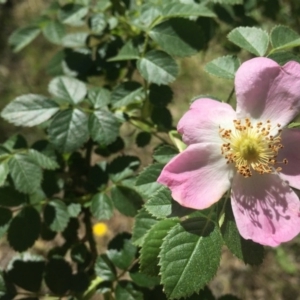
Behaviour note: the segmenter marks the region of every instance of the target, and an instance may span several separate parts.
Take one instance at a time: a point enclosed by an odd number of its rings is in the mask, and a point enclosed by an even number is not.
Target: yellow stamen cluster
[[[280,163],[286,164],[289,162],[285,159],[281,162],[277,162],[278,151],[283,148],[281,141],[281,124],[276,125],[277,131],[274,137],[271,133],[275,131],[271,124],[271,120],[267,120],[265,123],[261,122],[253,123],[247,118],[244,120],[234,120],[234,130],[229,129],[219,128],[219,133],[224,142],[221,147],[221,151],[227,162],[227,164],[234,163],[239,173],[245,177],[251,177],[253,170],[257,171],[260,174],[271,173],[282,170],[279,167],[275,168],[274,165]]]

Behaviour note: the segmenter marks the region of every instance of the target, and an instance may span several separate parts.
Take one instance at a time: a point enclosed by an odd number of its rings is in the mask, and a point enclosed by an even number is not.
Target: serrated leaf
[[[12,47],[14,52],[18,52],[21,50],[30,43],[38,36],[41,31],[39,27],[37,26],[28,26],[19,29],[13,32],[8,41],[9,45]]]
[[[157,218],[164,218],[172,214],[172,199],[170,190],[166,187],[164,186],[160,186],[157,190],[152,196],[150,196],[149,200],[146,202],[145,207],[150,214]]]
[[[151,103],[155,106],[164,107],[168,105],[172,100],[173,96],[173,92],[171,88],[169,86],[165,85],[150,84],[149,95],[149,99]]]
[[[283,65],[290,61],[295,61],[299,63],[300,63],[300,57],[294,53],[289,51],[277,51],[268,55],[267,57],[274,60],[275,61],[280,65]]]
[[[134,103],[141,102],[144,96],[143,91],[142,85],[140,83],[133,81],[129,81],[122,83],[119,85],[112,91],[111,100],[112,103],[114,108],[118,108],[123,106],[127,106]]]
[[[20,154],[16,154],[10,159],[8,163],[10,171],[10,174],[14,183],[16,189],[21,192],[30,194],[37,190],[41,183],[42,179],[42,171],[40,167],[36,165],[28,155]]]
[[[22,252],[26,250],[31,247],[38,238],[40,230],[41,222],[39,213],[33,207],[27,206],[22,209],[13,219],[10,224],[7,237],[9,243],[13,249],[17,251]]]
[[[230,203],[228,203],[226,207],[225,213],[225,217],[224,222],[221,228],[222,235],[225,243],[231,252],[236,256],[247,264],[253,265],[257,265],[261,264],[264,258],[264,247],[261,245],[256,243],[251,240],[246,240],[240,236],[239,232],[236,225]]]
[[[273,47],[273,51],[281,50],[283,49],[287,49],[300,46],[300,35],[289,27],[281,25],[276,25],[272,30],[270,34],[270,40]]]
[[[159,255],[160,249],[164,239],[167,234],[179,221],[168,219],[162,220],[152,226],[150,230],[146,234],[142,248],[140,252],[140,268],[142,272],[150,276],[157,276],[159,273],[159,265],[158,267],[159,259]]]
[[[86,42],[88,37],[88,33],[86,32],[76,32],[78,33],[74,33],[66,34],[62,39],[62,45],[67,48],[67,47],[72,48],[79,48],[84,47],[86,46]]]
[[[142,171],[139,175],[136,182],[136,188],[141,195],[146,199],[147,199],[153,195],[157,190],[157,189],[161,187],[161,184],[158,183],[157,180],[164,166],[164,164],[156,163],[154,164],[149,166]]]
[[[176,78],[178,74],[178,66],[175,60],[171,56],[164,52],[159,50],[152,50],[148,52],[143,58],[139,59],[137,63],[137,67],[143,78],[150,82],[158,84],[167,84],[173,82]]]
[[[87,14],[89,10],[88,7],[87,7],[80,5],[72,4],[68,4],[63,7],[62,7],[58,13],[58,18],[62,23],[67,24],[73,26],[80,26],[84,24],[83,20],[82,20]]]
[[[15,190],[14,188],[9,186],[5,186],[0,188],[0,204],[1,206],[5,206],[12,207],[21,205],[25,203],[26,201],[26,195]]]
[[[72,203],[67,206],[67,210],[70,217],[77,218],[81,211],[81,205],[78,203]]]
[[[143,287],[148,289],[152,289],[159,285],[160,281],[160,278],[158,277],[149,276],[143,273],[139,272],[130,272],[129,275],[133,282],[140,287]],[[156,298],[159,299],[161,300],[161,298]]]
[[[144,300],[142,292],[135,288],[131,281],[122,280],[118,282],[115,291],[115,300]]]
[[[63,36],[64,38],[65,32],[65,28],[63,24],[55,20],[52,20],[48,22],[47,23],[42,29],[43,35],[44,35],[46,39],[55,44],[60,44],[62,41]]]
[[[59,109],[57,103],[44,96],[40,95],[30,94],[26,94],[28,95],[23,95],[16,98],[5,107],[1,113],[2,117],[9,122],[17,126],[27,126],[29,127],[37,125],[46,121],[52,117]]]
[[[251,27],[238,27],[231,31],[228,35],[228,39],[235,44],[241,48],[246,50],[258,56],[264,56],[267,50],[269,42],[269,37],[267,33],[263,30],[259,28]]]
[[[167,145],[163,145],[158,148],[154,150],[153,158],[159,163],[166,164],[174,157],[178,154],[178,150],[171,146]]]
[[[114,266],[107,256],[106,254],[103,254],[99,256],[98,257],[95,264],[95,271],[96,275],[100,277],[103,281],[112,281],[116,279],[116,270]]]
[[[119,250],[115,249],[108,249],[107,254],[108,258],[112,261],[115,266],[123,270],[127,270],[135,257],[137,250],[136,246],[134,246],[130,240],[126,239],[125,239],[123,243],[123,247]]]
[[[111,218],[113,214],[113,210],[114,208],[113,204],[111,200],[106,194],[102,193],[97,193],[93,197],[92,196],[90,209],[93,216],[98,220],[107,220]]]
[[[57,162],[51,158],[33,149],[29,149],[28,154],[28,155],[31,159],[34,162],[39,166],[42,168],[49,170],[54,170],[58,168],[59,166]]]
[[[110,61],[115,61],[132,60],[139,59],[139,53],[138,48],[134,45],[132,40],[129,40],[121,49],[116,56],[109,59],[107,60]]]
[[[63,201],[59,200],[51,200],[46,206],[44,210],[44,218],[45,222],[49,227],[52,231],[58,232],[62,232],[67,226],[69,222],[70,218],[66,204]]]
[[[97,109],[102,108],[106,106],[110,103],[111,93],[108,89],[97,87],[93,88],[88,90],[88,99],[95,109]]]
[[[112,200],[116,209],[118,209],[123,215],[134,217],[137,213],[137,212],[141,207],[143,203],[143,201],[139,194],[137,192],[130,188],[121,186],[114,186],[111,190],[111,194]]]
[[[103,32],[107,25],[107,23],[105,15],[103,13],[99,13],[91,16],[89,20],[89,26],[92,31],[97,34],[101,34]]]
[[[48,132],[51,143],[61,152],[71,152],[81,147],[83,143],[87,140],[89,136],[88,129],[88,116],[83,112],[78,109],[68,109],[58,113],[54,118],[51,123],[48,129]]]
[[[110,111],[106,110],[97,110],[92,113],[89,117],[88,126],[91,137],[93,140],[102,145],[108,145],[115,141],[119,134],[119,129],[120,125],[119,121]]]
[[[41,256],[34,255],[27,253],[23,255],[15,258],[10,263],[7,274],[9,279],[15,284],[27,291],[35,292],[39,292],[42,283],[44,267],[45,267],[45,262]]]
[[[202,49],[204,45],[203,32],[201,28],[193,21],[181,18],[175,18],[166,21],[155,26],[149,33],[150,37],[165,51],[169,54],[175,56],[181,57],[194,55]]]
[[[158,222],[158,220],[151,215],[145,208],[142,208],[138,213],[135,218],[135,222],[133,227],[132,240],[134,245],[138,246],[142,246],[144,242],[146,233],[147,233],[152,226]]]
[[[235,56],[223,56],[225,57],[220,57],[206,64],[205,69],[205,71],[211,74],[221,78],[229,79],[233,79],[235,78],[235,74],[240,65],[240,63],[239,59]]]
[[[192,218],[186,220],[172,228],[165,238],[163,242],[160,254],[161,276],[161,281],[164,286],[164,291],[170,299],[178,299],[182,297],[186,297],[199,292],[214,276],[219,266],[221,255],[221,250],[223,242],[218,228],[212,222],[207,219],[199,218]]]
[[[44,279],[45,277],[45,282],[50,290],[54,293],[59,295],[63,295],[70,289],[72,276],[72,269],[69,263],[64,260],[64,259],[55,257],[57,258],[51,258],[46,265]],[[59,277],[58,274],[58,269],[59,271]]]
[[[186,4],[182,3],[168,3],[168,4],[162,6],[162,15],[164,18],[169,17],[189,17],[193,16],[200,17],[216,17],[216,16],[213,11],[212,11],[203,5],[194,3],[190,3]]]
[[[0,207],[0,238],[1,238],[6,234],[11,220],[13,215],[11,210],[6,208]],[[1,292],[1,288],[0,290]]]
[[[87,93],[86,85],[82,82],[74,78],[69,77],[65,76],[60,76],[51,80],[51,81],[48,88],[49,92],[55,97],[60,100],[64,103],[77,104],[81,102],[85,97]]]
[[[9,173],[9,169],[8,162],[6,161],[0,163],[0,186],[2,186],[4,184]]]

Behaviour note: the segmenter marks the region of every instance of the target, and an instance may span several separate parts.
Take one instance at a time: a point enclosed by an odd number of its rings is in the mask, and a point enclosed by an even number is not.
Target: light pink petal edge
[[[188,145],[196,143],[222,143],[219,133],[219,125],[223,128],[229,128],[233,126],[233,121],[236,117],[236,113],[230,105],[212,99],[206,98],[202,98],[194,101],[191,105],[189,111],[186,112],[180,120],[177,127],[179,133],[183,134],[183,141]]]
[[[236,74],[235,81],[235,88],[237,99],[237,114],[239,118],[249,117],[261,121],[271,120],[274,125],[278,123],[283,127],[289,122],[300,112],[300,64],[294,61],[290,61],[282,67],[272,60],[267,58],[259,57],[247,61],[241,65]]]
[[[172,192],[172,197],[183,206],[196,209],[204,209],[217,202],[230,187],[233,170],[232,166],[227,165],[225,160],[221,155],[221,149],[214,144],[193,144],[181,153],[172,159],[164,168],[157,181],[169,187]]]
[[[250,239],[263,245],[272,246],[278,246],[281,242],[286,242],[294,238],[300,231],[300,203],[298,198],[294,191],[276,174],[268,174],[260,175],[256,174],[249,178],[245,178],[240,175],[234,177],[232,188],[232,207],[237,226],[240,233],[245,239]]]
[[[280,163],[276,166],[283,168],[280,172],[280,177],[288,182],[289,185],[295,188],[300,190],[300,129],[284,129],[281,134],[282,142],[284,148],[279,151],[277,159],[278,162],[282,162],[285,159],[289,160],[287,164]]]

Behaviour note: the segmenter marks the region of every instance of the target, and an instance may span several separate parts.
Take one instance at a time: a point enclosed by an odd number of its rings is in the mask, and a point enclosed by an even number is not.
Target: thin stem
[[[234,87],[233,87],[230,93],[228,99],[227,97],[226,103],[229,103],[233,95],[235,90]]]

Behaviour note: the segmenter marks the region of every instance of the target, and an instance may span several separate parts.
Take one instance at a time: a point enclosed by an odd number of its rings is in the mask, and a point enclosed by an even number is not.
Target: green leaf
[[[239,59],[235,56],[229,56],[220,57],[208,63],[205,67],[205,71],[211,74],[221,78],[229,79],[233,79],[235,78],[235,74],[240,65],[240,63]]]
[[[78,104],[79,103],[84,99],[87,93],[86,85],[82,82],[74,78],[69,77],[65,76],[60,76],[51,80],[51,81],[48,88],[50,93],[55,97],[60,100],[62,100],[62,103]]]
[[[96,109],[102,108],[106,106],[110,103],[110,100],[111,94],[109,90],[104,88],[98,87],[94,87],[96,88],[89,89],[88,92],[88,99],[89,101],[93,106]]]
[[[45,277],[45,282],[50,290],[54,293],[58,295],[64,295],[70,288],[72,276],[72,269],[69,263],[65,261],[65,260],[61,258],[55,257],[56,258],[51,258],[46,265],[44,279]],[[59,274],[58,272],[59,269]]]
[[[134,217],[137,213],[137,212],[141,207],[143,203],[143,201],[139,194],[134,191],[133,189],[121,186],[114,186],[111,190],[111,194],[112,200],[116,209],[117,209],[123,214],[127,216]]]
[[[178,2],[180,3],[170,3],[163,5],[162,10],[162,15],[164,18],[175,17],[189,17],[193,16],[200,17],[216,17],[216,15],[209,9],[203,5],[194,3],[190,3],[186,4],[182,3]]]
[[[115,300],[144,300],[142,292],[136,289],[132,283],[132,282],[124,280],[122,280],[118,282],[115,290]]]
[[[222,225],[221,230],[223,237],[225,243],[231,252],[236,256],[247,264],[253,265],[257,265],[261,264],[264,258],[264,247],[261,245],[256,243],[251,240],[246,240],[240,236],[239,232],[236,225],[232,210],[230,203],[229,202],[226,206],[224,223]]]
[[[27,291],[35,292],[35,293],[39,292],[41,287],[45,265],[44,259],[41,256],[33,255],[29,253],[24,253],[24,255],[18,256],[13,259],[8,266],[8,270],[7,274],[9,279],[15,284],[23,289]]]
[[[7,161],[5,161],[0,163],[0,186],[2,186],[4,184],[9,173],[9,167]]]
[[[299,128],[300,126],[300,122],[293,122],[289,124],[288,127],[289,128]]]
[[[40,216],[36,209],[32,207],[28,206],[22,209],[13,219],[10,224],[7,237],[8,241],[11,246],[15,251],[22,252],[33,246],[34,243],[38,238],[40,230],[41,224]]]
[[[140,83],[132,81],[128,81],[123,83],[122,83],[115,88],[112,93],[111,97],[111,101],[113,105],[114,108],[118,108],[120,107],[127,106],[130,104],[137,103],[141,102],[144,96],[143,89],[142,85]]]
[[[103,32],[107,25],[107,23],[105,15],[103,13],[99,13],[91,16],[89,20],[89,26],[92,32],[97,33],[95,34],[100,34]]]
[[[161,186],[150,197],[148,201],[146,202],[145,207],[150,214],[157,218],[166,218],[166,217],[171,215],[172,211],[172,199],[170,190],[166,187],[165,186]]]
[[[235,44],[241,48],[246,50],[258,56],[264,56],[267,50],[269,42],[269,38],[267,32],[259,28],[251,27],[238,27],[231,31],[228,35],[228,39]]]
[[[40,95],[30,94],[26,94],[28,95],[23,95],[16,98],[5,107],[1,113],[2,117],[9,122],[17,126],[26,126],[31,127],[42,123],[46,121],[52,117],[59,109],[58,105],[53,101],[44,96]]]
[[[138,49],[134,44],[132,40],[129,40],[121,49],[116,56],[109,59],[107,60],[110,61],[115,61],[132,60],[139,59],[139,53]]]
[[[16,154],[10,159],[8,163],[10,171],[10,174],[14,183],[16,189],[21,192],[30,194],[36,191],[40,186],[42,179],[42,171],[40,167],[36,165],[28,155],[20,154]]]
[[[157,163],[152,165],[151,165],[144,169],[140,174],[137,179],[136,184],[136,188],[141,195],[146,199],[147,199],[153,195],[161,185],[157,182],[157,178],[158,178],[164,166],[164,164]]]
[[[123,243],[123,247],[119,250],[115,249],[110,249],[106,252],[108,257],[112,262],[115,266],[123,270],[127,270],[131,264],[135,257],[137,250],[136,246],[134,246],[130,240],[126,239],[125,239]]]
[[[86,42],[88,37],[88,33],[86,32],[76,32],[78,33],[74,33],[66,34],[62,39],[62,45],[67,48],[81,48],[86,46]]]
[[[11,210],[6,208],[0,207],[0,238],[1,238],[6,234],[11,220],[13,216]]]
[[[59,22],[55,20],[52,20],[48,22],[47,23],[42,29],[42,31],[46,39],[55,44],[61,44],[63,38],[65,34],[65,29],[64,25]]]
[[[84,23],[82,19],[86,16],[89,10],[88,7],[87,7],[80,5],[72,4],[68,4],[63,7],[62,7],[58,13],[58,18],[62,23],[67,24],[73,26],[79,26],[84,25]]]
[[[54,77],[55,76],[62,75],[63,73],[63,63],[65,56],[65,54],[63,50],[56,52],[49,61],[46,67],[46,73]]]
[[[159,265],[158,267],[159,259],[159,255],[160,249],[164,239],[169,231],[179,222],[175,220],[168,219],[162,220],[152,226],[150,230],[147,233],[144,240],[143,246],[140,252],[140,268],[142,272],[150,276],[157,276],[159,273]]]
[[[218,3],[228,5],[232,5],[243,4],[243,0],[208,0],[215,3]]]
[[[173,227],[164,240],[162,246],[160,254],[161,276],[161,282],[163,283],[165,292],[170,299],[176,299],[189,296],[203,288],[214,276],[219,266],[221,255],[221,250],[223,242],[218,228],[209,220],[201,218],[191,218]]]
[[[150,82],[160,84],[167,84],[173,82],[176,78],[178,74],[178,66],[175,60],[171,56],[164,52],[159,50],[152,50],[148,52],[143,58],[139,59],[137,63],[137,67],[143,78]]]
[[[164,107],[168,105],[172,100],[173,96],[173,92],[169,86],[165,85],[150,84],[149,97],[149,99],[151,103],[155,106]]]
[[[93,216],[98,220],[107,220],[111,218],[113,214],[113,210],[114,208],[113,204],[111,200],[106,194],[102,193],[97,193],[93,197],[92,196],[90,209]]]
[[[28,155],[31,159],[34,162],[39,166],[42,168],[49,170],[54,170],[58,168],[60,168],[59,167],[58,163],[49,157],[33,149],[29,149],[28,154]]]
[[[48,129],[48,132],[51,143],[61,152],[71,152],[81,147],[84,142],[89,138],[88,127],[88,116],[83,112],[78,109],[68,109],[58,113],[54,118],[51,123]]]
[[[27,198],[26,195],[17,191],[12,187],[8,186],[6,186],[0,188],[0,205],[2,206],[6,206],[10,207],[19,206],[25,203]]]
[[[292,48],[300,46],[300,35],[289,27],[281,25],[276,25],[272,30],[270,34],[270,39],[273,49],[272,51],[276,51],[279,50]]]
[[[143,273],[139,272],[130,272],[129,275],[133,282],[137,285],[148,289],[152,289],[156,286],[158,286],[160,282],[160,278],[158,277],[149,276]],[[157,298],[159,299],[161,300],[161,298]]]
[[[145,236],[152,226],[158,222],[158,220],[153,217],[145,208],[142,208],[138,213],[136,217],[135,218],[135,222],[133,227],[133,231],[132,240],[135,246],[142,246],[145,240]]]
[[[271,53],[267,57],[271,59],[272,59],[278,63],[278,64],[283,65],[290,61],[295,61],[299,63],[300,63],[300,57],[294,53],[289,51],[279,51]]]
[[[120,124],[118,119],[110,111],[102,109],[104,110],[98,110],[93,112],[89,117],[88,126],[91,137],[93,140],[102,145],[108,145],[116,140],[119,134],[119,130]]]
[[[13,32],[8,41],[9,45],[12,47],[14,52],[18,52],[21,50],[30,43],[38,36],[41,31],[39,27],[37,26],[28,26],[19,29]]]
[[[116,279],[116,270],[114,266],[107,256],[106,254],[101,254],[103,255],[98,256],[97,260],[95,264],[95,271],[96,275],[100,277],[103,281],[112,281]]]
[[[154,150],[153,158],[159,163],[166,164],[174,157],[178,154],[178,150],[171,146],[167,145],[163,145],[158,148]]]
[[[68,205],[67,208],[69,216],[74,218],[78,217],[79,213],[80,215],[81,209],[81,205],[78,203],[72,203]]]
[[[63,201],[59,200],[51,200],[46,206],[44,210],[44,218],[45,222],[49,227],[52,231],[58,232],[62,232],[67,226],[69,222],[70,218],[66,204]]]
[[[194,55],[202,49],[204,45],[203,32],[201,28],[193,21],[187,19],[179,18],[174,18],[159,24],[153,28],[149,33],[150,37],[165,51],[169,54],[173,56],[177,56],[181,57]]]

